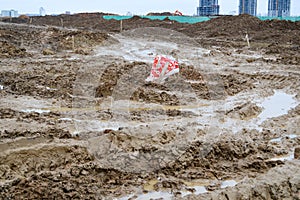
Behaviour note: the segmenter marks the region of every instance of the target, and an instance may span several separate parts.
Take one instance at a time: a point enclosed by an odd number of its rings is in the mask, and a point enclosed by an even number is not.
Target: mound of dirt
[[[103,33],[96,32],[80,31],[81,30],[75,31],[70,31],[60,30],[55,28],[51,28],[46,31],[51,34],[47,43],[50,44],[57,44],[51,48],[55,48],[58,50],[67,50],[82,49],[86,49],[91,48],[97,45],[99,45],[104,41],[108,39],[109,37],[107,34]]]
[[[134,78],[131,76],[134,75],[135,80],[140,81],[141,81],[145,80],[149,72],[150,68],[146,63],[141,62],[137,62],[129,63],[131,62],[126,62],[124,63],[115,63],[107,67],[104,72],[103,72],[99,81],[99,85],[96,90],[96,97],[105,97],[110,96],[114,93],[116,95],[120,98],[122,96],[127,97],[129,100],[127,93],[129,91],[124,91],[121,89],[116,87],[117,83],[121,88],[122,80],[128,89],[132,84],[132,88],[136,88],[137,87],[134,82],[130,81],[130,78]],[[131,94],[134,92],[132,90]]]
[[[211,37],[219,36],[222,32],[223,35],[229,36],[233,34],[235,35],[239,34],[243,34],[250,31],[260,31],[264,28],[263,24],[264,25],[262,21],[257,18],[253,16],[247,15],[240,15],[238,16],[226,16],[218,17],[202,23],[198,23],[197,26],[203,28],[210,33],[208,36]]]
[[[12,44],[5,41],[0,41],[0,58],[6,58],[23,57],[28,57],[30,54],[26,52],[26,49],[24,48],[20,48]]]
[[[0,72],[0,78],[3,84],[7,86],[7,92],[20,95],[30,95],[44,97],[57,97],[68,98],[67,93],[71,94],[74,80],[76,79],[76,75],[74,71],[70,71],[69,74],[58,70],[54,70],[53,73],[47,73],[47,70],[43,69],[34,69],[31,71],[9,72]]]
[[[93,47],[101,44],[110,38],[106,33],[96,31],[77,30],[73,30],[50,27],[49,28],[41,27],[33,27],[28,30],[28,27],[23,25],[7,24],[0,24],[0,31],[1,38],[0,57],[25,57],[30,55],[26,53],[26,50],[35,51],[39,51],[45,55],[52,55],[58,52],[66,50],[72,50],[76,53],[85,54],[92,52]]]
[[[168,105],[179,105],[179,101],[176,95],[172,94],[168,94],[167,92],[157,92],[153,90],[145,90],[140,88],[134,92],[131,98],[131,100],[138,101],[142,101],[150,103],[156,103]]]
[[[275,151],[275,150],[261,139],[265,136],[258,135],[254,132],[247,132],[246,130],[245,135],[250,134],[253,139],[239,139],[239,136],[231,135],[217,136],[219,142],[210,143],[208,138],[204,141],[197,141],[190,144],[183,155],[181,155],[179,159],[172,163],[169,163],[168,167],[162,169],[164,174],[171,174],[175,173],[181,174],[180,176],[185,179],[215,179],[213,178],[222,179],[226,179],[228,174],[232,172],[232,175],[247,171],[248,175],[251,176],[253,171],[265,172],[274,166],[284,164],[282,161],[276,161],[268,160],[269,156],[268,153]],[[235,165],[228,164],[233,161]]]
[[[163,12],[159,13],[155,12],[151,12],[146,15],[148,16],[173,16],[173,13],[169,12]]]

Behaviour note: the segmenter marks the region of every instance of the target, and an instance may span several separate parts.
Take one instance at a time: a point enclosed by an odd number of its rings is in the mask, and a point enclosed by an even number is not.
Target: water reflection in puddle
[[[132,194],[125,197],[120,198],[117,200],[126,200],[130,199],[139,200],[158,199],[171,200],[173,198],[173,194],[172,193],[164,192],[158,192],[154,191],[156,192],[149,192],[144,194],[138,195],[136,195]]]
[[[227,180],[222,182],[220,187],[223,188],[229,187],[233,187],[238,183],[234,180]]]
[[[169,200],[178,197],[174,194],[170,192],[160,191],[153,191],[143,194],[131,194],[124,197],[117,199],[120,200],[126,200],[130,199],[135,200],[139,200],[158,199]],[[199,182],[184,182],[187,186],[185,190],[179,191],[179,197],[185,197],[185,196],[193,194],[197,195],[209,192],[208,191],[205,186],[208,186],[211,182],[215,182],[212,180],[202,180]],[[220,183],[220,189],[226,188],[228,187],[232,187],[237,186],[238,182],[234,180],[226,180],[221,182]],[[156,180],[151,180],[146,186],[147,189],[154,189],[153,185],[159,181]],[[201,184],[199,185],[196,184]]]
[[[269,161],[290,161],[294,159],[294,150],[288,153],[290,154],[287,155],[277,156],[273,158],[269,159]]]
[[[280,116],[288,113],[288,111],[297,106],[297,101],[294,99],[295,95],[286,94],[286,93],[279,91],[275,91],[274,95],[269,97],[262,102],[261,105],[264,108],[262,112],[258,117],[260,120],[261,123],[267,119]]]
[[[34,108],[32,109],[25,109],[20,111],[28,113],[32,112],[35,112],[41,114],[45,113],[49,113],[51,111],[46,109],[40,109]]]
[[[194,187],[190,187],[188,188],[194,190],[194,192],[186,191],[181,192],[181,196],[183,197],[188,195],[193,194],[197,195],[202,194],[208,192],[204,186],[192,186]]]
[[[239,132],[240,131],[244,128],[251,129],[255,129],[259,131],[262,131],[262,127],[261,125],[265,120],[283,115],[288,113],[291,109],[295,108],[299,103],[298,102],[294,97],[295,97],[295,95],[291,95],[283,92],[281,91],[276,91],[275,90],[274,95],[270,96],[265,99],[261,99],[257,98],[259,100],[254,100],[252,101],[264,109],[262,111],[258,116],[253,116],[253,118],[243,120],[239,119],[231,118],[224,118],[224,120],[219,123],[221,125],[215,125],[222,128],[230,130],[235,133]],[[270,142],[278,142],[282,139],[280,138],[275,138]],[[236,105],[231,105],[234,106]]]
[[[157,199],[170,200],[174,198],[174,194],[169,192],[155,191],[151,192],[150,192],[143,194],[136,195],[132,194],[118,199],[119,200],[127,200],[129,199],[140,200]],[[195,192],[185,191],[179,192],[181,193],[181,197],[184,197],[188,195],[193,194],[197,195],[202,194],[208,192],[204,186],[196,186],[192,187],[189,187],[189,189],[193,189],[194,191]]]
[[[291,135],[287,135],[282,137],[275,138],[270,140],[270,142],[274,142],[274,143],[278,142],[282,142],[281,141],[283,138],[294,139],[298,137],[298,135],[293,134],[289,134]]]

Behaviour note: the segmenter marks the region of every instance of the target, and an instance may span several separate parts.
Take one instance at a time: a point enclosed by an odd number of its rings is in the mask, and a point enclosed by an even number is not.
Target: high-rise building
[[[268,3],[268,16],[273,17],[285,17],[290,16],[290,9],[291,1],[289,0],[269,0]]]
[[[19,15],[18,16],[18,11],[14,10],[2,10],[1,12],[1,16],[4,17],[18,17]]]
[[[197,7],[197,15],[200,16],[204,16],[219,15],[220,6],[218,4],[218,0],[199,0],[199,7]]]
[[[239,14],[247,14],[251,15],[256,16],[257,12],[257,0],[240,0],[239,3]]]
[[[46,12],[44,8],[42,7],[40,7],[39,12],[40,17],[41,16],[45,16],[46,14]]]

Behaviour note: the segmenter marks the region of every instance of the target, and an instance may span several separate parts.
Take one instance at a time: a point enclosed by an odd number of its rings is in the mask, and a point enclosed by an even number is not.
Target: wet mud
[[[123,22],[124,30],[120,33],[119,22],[113,20],[107,21],[101,18],[103,13],[84,13],[70,16],[51,16],[14,19],[0,23],[0,183],[0,199],[128,199],[300,199],[300,173],[299,169],[300,123],[300,82],[298,45],[299,23],[279,21],[261,21],[248,15],[236,17],[226,16],[193,25],[176,23],[169,20],[155,21],[134,17]],[[178,60],[181,72],[161,81],[147,82],[154,58],[160,52]],[[248,48],[243,39],[246,32],[250,35],[252,46]]]

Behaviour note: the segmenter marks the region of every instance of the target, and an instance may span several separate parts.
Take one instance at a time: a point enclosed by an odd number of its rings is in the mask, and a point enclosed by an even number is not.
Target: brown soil
[[[175,30],[197,39],[200,44],[205,47],[209,47],[213,45],[220,45],[230,47],[246,47],[245,36],[248,32],[251,43],[251,48],[257,50],[263,49],[268,53],[275,53],[279,54],[277,62],[289,64],[299,64],[299,57],[297,53],[299,49],[300,41],[299,37],[300,23],[296,22],[276,20],[270,20],[262,21],[255,17],[247,15],[241,15],[239,16],[225,16],[216,18],[209,21],[192,25],[188,24],[182,24],[175,22],[170,22],[169,20],[163,21],[144,19],[137,16],[127,20],[123,20],[123,30],[127,30],[145,27],[163,27]],[[39,25],[64,26],[64,27],[85,29],[94,30],[98,30],[106,32],[120,32],[120,22],[115,20],[106,20],[102,19],[103,13],[84,13],[82,14],[39,17],[35,17],[31,20],[13,19],[13,22],[20,23],[29,23]],[[63,20],[63,24],[61,24],[61,20]]]
[[[262,21],[248,15],[219,17],[203,23],[193,24],[181,24],[168,20],[160,21],[144,19],[137,16],[123,22],[124,31],[120,33],[120,22],[113,20],[107,21],[101,18],[105,13],[84,13],[80,14],[26,18],[6,19],[0,25],[0,128],[0,199],[117,199],[123,197],[134,199],[148,195],[153,199],[164,198],[164,193],[172,194],[175,199],[300,199],[299,161],[300,131],[300,106],[299,41],[300,24],[286,21]],[[150,72],[152,59],[160,49],[179,59],[180,73],[170,77],[162,82],[145,82]],[[280,91],[293,96],[294,103],[287,112],[260,122],[259,117],[265,110],[261,103],[273,95],[275,91]],[[235,180],[239,184],[226,188],[222,187],[224,180]],[[243,38],[248,32],[252,47],[248,48]],[[197,194],[196,186],[204,186],[206,194]],[[285,101],[275,105],[274,109],[286,103]],[[159,191],[160,197],[150,195]],[[163,33],[162,28],[170,30]]]

